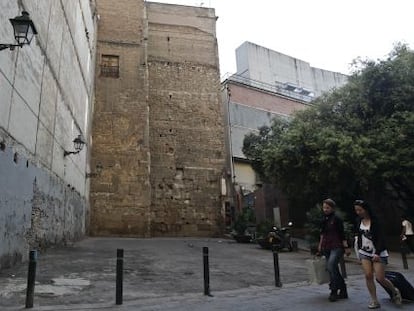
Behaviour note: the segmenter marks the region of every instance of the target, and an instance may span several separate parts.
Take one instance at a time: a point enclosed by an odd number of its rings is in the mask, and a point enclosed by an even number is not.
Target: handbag
[[[310,283],[321,284],[329,283],[330,279],[329,273],[326,268],[326,259],[323,255],[322,257],[315,257],[312,259],[308,259],[307,262],[308,267],[309,281]]]

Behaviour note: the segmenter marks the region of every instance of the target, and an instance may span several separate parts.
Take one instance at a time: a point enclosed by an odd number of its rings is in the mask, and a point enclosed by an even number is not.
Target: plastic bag
[[[359,259],[359,255],[358,244],[358,236],[355,236],[354,241],[354,249],[356,258]]]
[[[322,284],[329,283],[330,279],[328,271],[326,269],[326,259],[323,255],[322,257],[316,257],[312,259],[308,259],[307,261],[309,278],[310,283]]]

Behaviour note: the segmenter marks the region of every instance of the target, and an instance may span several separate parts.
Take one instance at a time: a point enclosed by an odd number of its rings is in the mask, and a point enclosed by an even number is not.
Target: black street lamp
[[[32,21],[29,16],[29,12],[23,11],[21,16],[18,16],[13,19],[9,19],[13,27],[15,40],[16,40],[17,44],[0,44],[0,50],[8,49],[13,50],[17,47],[21,47],[24,45],[29,45],[34,37],[37,33],[37,31]]]
[[[77,135],[79,136],[77,137],[73,140],[74,146],[75,151],[68,151],[64,150],[64,157],[71,154],[77,154],[82,150],[84,145],[86,144],[84,140],[83,140],[81,135]]]

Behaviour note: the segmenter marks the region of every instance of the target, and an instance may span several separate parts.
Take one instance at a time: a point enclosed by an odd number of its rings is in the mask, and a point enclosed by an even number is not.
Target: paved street
[[[327,285],[316,285],[308,283],[306,259],[312,258],[308,251],[303,250],[304,242],[299,242],[300,252],[279,252],[280,276],[283,288],[274,287],[273,255],[271,251],[262,249],[255,244],[240,244],[228,239],[178,238],[133,239],[123,238],[88,238],[67,248],[52,248],[38,256],[34,304],[34,310],[198,310],[365,310],[368,302],[368,295],[358,261],[351,257],[346,262],[350,299],[333,303],[327,300],[328,290]],[[27,277],[27,263],[11,269],[0,271],[0,310],[19,310],[24,308]],[[116,248],[124,248],[124,260],[123,305],[115,306]],[[414,283],[414,256],[409,257],[408,262],[410,269],[404,271],[400,255],[392,252],[389,270],[402,272],[413,285]],[[210,277],[211,297],[204,295],[202,247],[209,247]],[[378,286],[378,295],[381,300],[383,310],[395,310],[385,291]],[[407,303],[402,308],[414,310],[414,303]]]

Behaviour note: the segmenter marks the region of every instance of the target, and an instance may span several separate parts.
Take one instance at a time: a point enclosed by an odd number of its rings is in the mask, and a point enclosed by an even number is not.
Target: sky
[[[236,72],[236,62],[235,51],[243,42],[248,41],[264,47],[299,59],[308,62],[313,67],[349,74],[352,61],[357,58],[384,59],[393,48],[396,42],[406,43],[410,48],[414,50],[414,0],[408,0],[258,0],[154,0],[150,2],[169,3],[183,5],[210,7],[215,9],[215,13],[218,17],[216,30],[218,43],[221,76]]]

